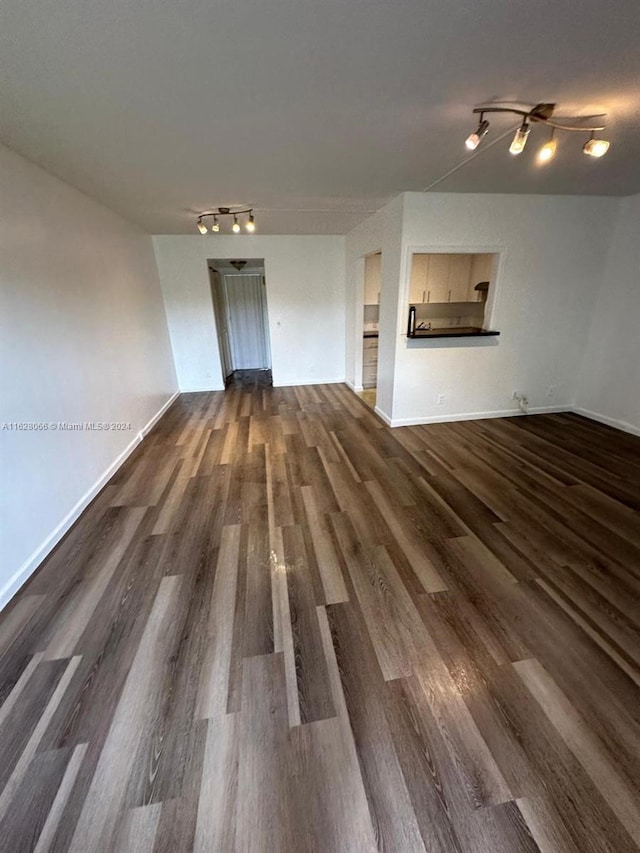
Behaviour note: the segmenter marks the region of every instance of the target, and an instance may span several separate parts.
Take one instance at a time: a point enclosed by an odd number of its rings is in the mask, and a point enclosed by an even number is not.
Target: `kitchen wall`
[[[606,258],[603,278],[594,308],[576,396],[576,407],[590,416],[640,435],[640,195],[620,199],[612,242]]]
[[[0,147],[0,183],[3,195],[0,223],[1,422],[45,423],[98,421],[131,423],[131,429],[120,431],[21,431],[0,428],[2,450],[0,607],[4,605],[68,528],[104,482],[139,441],[140,433],[173,396],[177,387],[161,291],[150,238],[133,225],[7,149]]]
[[[393,250],[383,255],[383,287],[380,326],[379,385],[378,406],[381,416],[394,425],[518,413],[517,403],[510,398],[515,389],[528,397],[532,412],[571,407],[598,291],[605,272],[605,261],[618,201],[610,198],[420,193],[406,193],[382,211],[347,236],[348,289],[350,301],[357,298],[357,262],[362,252],[388,243]],[[407,340],[406,334],[411,251],[500,252],[498,271],[487,306],[487,324],[501,331],[499,339]],[[349,363],[347,375],[357,377],[358,364],[355,358]],[[436,402],[444,394],[444,405]],[[388,215],[392,206],[396,216]]]
[[[153,238],[167,314],[179,385],[182,391],[222,389],[223,382],[206,260],[213,258],[264,258],[274,385],[294,385],[345,381],[345,279],[344,236],[304,236],[216,235],[196,236],[158,236]]]

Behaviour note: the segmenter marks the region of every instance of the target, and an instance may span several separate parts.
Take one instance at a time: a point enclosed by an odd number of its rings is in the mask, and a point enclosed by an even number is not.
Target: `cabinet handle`
[[[430,301],[430,290],[428,290],[427,293],[427,298],[426,300],[428,304]]]
[[[448,290],[448,302],[452,301],[451,300],[451,290]]]
[[[425,296],[426,292],[427,291],[423,290],[422,299],[422,303],[426,302],[425,301]]]

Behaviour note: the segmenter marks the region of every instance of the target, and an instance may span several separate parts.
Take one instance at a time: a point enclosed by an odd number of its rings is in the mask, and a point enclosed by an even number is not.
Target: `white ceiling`
[[[609,112],[611,149],[600,162],[581,154],[582,137],[562,137],[558,157],[544,168],[536,167],[533,154],[546,133],[535,127],[524,155],[515,159],[507,153],[508,139],[493,146],[437,186],[438,191],[627,194],[640,192],[640,1],[632,0],[297,0],[4,0],[0,29],[2,141],[12,148],[154,233],[194,233],[194,212],[216,205],[253,204],[260,233],[343,233],[401,191],[426,189],[465,158],[464,140],[474,125],[470,110],[477,102],[495,99],[558,102],[562,112]],[[510,126],[509,119],[496,118],[484,145]]]

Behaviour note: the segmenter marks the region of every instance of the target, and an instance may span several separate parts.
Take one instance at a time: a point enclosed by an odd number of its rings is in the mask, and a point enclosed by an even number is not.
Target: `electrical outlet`
[[[437,405],[445,405],[446,401],[446,395],[444,394],[439,394],[437,397]]]

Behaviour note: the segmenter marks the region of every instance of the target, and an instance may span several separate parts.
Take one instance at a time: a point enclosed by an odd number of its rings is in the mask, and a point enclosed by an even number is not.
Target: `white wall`
[[[223,388],[220,361],[207,266],[207,259],[264,258],[274,385],[289,385],[344,381],[345,310],[344,236],[297,236],[219,235],[158,236],[153,238],[164,298],[179,384],[182,391],[214,390]]]
[[[604,272],[604,263],[618,201],[604,198],[419,193],[406,193],[403,197],[400,228],[401,246],[396,258],[388,255],[383,280],[383,305],[387,300],[388,310],[380,318],[380,340],[394,336],[394,360],[385,366],[380,352],[379,369],[384,393],[378,397],[381,412],[393,425],[514,413],[518,410],[510,395],[514,389],[527,395],[532,410],[568,409],[574,401],[575,388],[596,297]],[[410,341],[406,336],[411,251],[449,251],[500,252],[501,260],[490,306],[491,325],[502,333],[498,339]],[[356,250],[351,234],[347,237],[349,251]],[[438,406],[437,397],[444,393],[447,403]],[[350,292],[358,286],[350,277]],[[393,240],[399,227],[395,222]]]
[[[576,406],[586,414],[640,435],[640,195],[620,199],[613,238],[607,255],[603,279],[594,309],[576,397]]]
[[[1,348],[0,375],[1,422],[131,422],[131,431],[49,431],[37,432],[0,430],[2,461],[0,607],[8,600],[80,512],[104,476],[138,439],[138,434],[174,393],[176,384],[162,298],[150,238],[134,226],[5,148],[0,147],[0,184],[3,188],[0,215]]]

